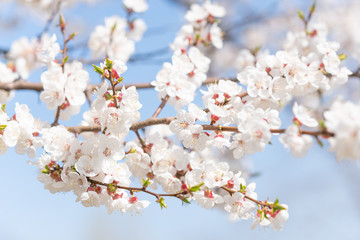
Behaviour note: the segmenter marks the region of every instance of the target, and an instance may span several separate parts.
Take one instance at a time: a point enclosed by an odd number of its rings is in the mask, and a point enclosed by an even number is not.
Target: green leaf
[[[74,39],[76,35],[77,37],[78,33],[76,32],[72,33],[69,37],[69,39]]]
[[[47,174],[49,174],[50,173],[48,169],[44,169],[43,171],[42,169],[42,173]]]
[[[117,23],[116,22],[113,26],[111,31],[113,32],[113,30],[114,32],[117,26]]]
[[[314,1],[314,2],[310,9],[310,14],[311,14],[315,11],[316,7],[316,1]]]
[[[112,69],[113,62],[108,59],[106,59],[105,62],[106,62],[106,66],[109,70]]]
[[[191,192],[195,192],[199,191],[202,185],[204,185],[204,183],[201,183],[197,185],[190,188],[189,191]]]
[[[240,184],[240,192],[243,193],[246,191],[246,185],[244,185]]]
[[[69,56],[67,56],[63,59],[63,63],[64,63],[68,62],[69,58]]]
[[[182,202],[189,204],[191,204],[189,200],[188,199],[184,197],[185,198],[180,199],[182,200]]]
[[[4,104],[1,106],[1,110],[4,112],[5,112],[6,106],[6,104]]]
[[[262,47],[260,44],[259,46],[257,46],[253,49],[250,50],[251,54],[256,55],[257,55],[257,54]]]
[[[258,212],[260,215],[260,222],[262,222],[264,220],[265,216],[265,212],[261,210],[258,210]]]
[[[274,203],[272,209],[274,210],[272,211],[282,210],[286,210],[286,208],[279,204],[279,200],[277,197]]]
[[[108,100],[112,99],[112,95],[108,92],[106,92],[105,95],[105,99]]]
[[[6,130],[4,129],[8,126],[6,125],[0,125],[0,131]]]
[[[93,64],[94,65],[92,65],[94,69],[93,70],[98,73],[102,75],[103,75],[103,71],[101,67],[100,69],[100,67]]]
[[[122,76],[116,81],[119,83],[123,82],[123,77]]]
[[[346,60],[345,59],[349,56],[347,54],[340,54],[339,57],[340,61]]]
[[[116,191],[116,187],[114,186],[112,185],[114,184],[109,184],[110,193],[111,192],[115,192]]]
[[[297,12],[300,19],[304,21],[305,21],[304,13],[300,10],[297,11]]]
[[[326,129],[325,123],[324,120],[319,120],[319,123],[318,121],[320,128],[321,129]]]
[[[161,209],[166,208],[167,208],[167,206],[163,198],[164,197],[159,197],[161,198],[156,201],[157,202],[160,204]]]
[[[317,137],[316,138],[317,142],[320,147],[324,147],[324,145],[322,141]]]
[[[142,178],[143,183],[143,187],[145,188],[149,186],[151,183],[150,179],[145,179],[147,180],[143,179]]]
[[[280,205],[274,205],[273,208],[274,211],[281,210],[279,211],[283,210],[286,210],[286,208]]]

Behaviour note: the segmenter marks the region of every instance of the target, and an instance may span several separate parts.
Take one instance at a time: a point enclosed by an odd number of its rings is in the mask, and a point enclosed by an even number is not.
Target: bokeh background
[[[275,136],[269,146],[263,152],[249,156],[240,163],[253,175],[249,181],[256,181],[259,199],[273,199],[277,197],[284,203],[288,204],[290,217],[283,230],[279,232],[258,228],[250,231],[251,221],[231,222],[224,211],[216,208],[209,210],[202,209],[194,203],[184,207],[178,199],[165,199],[169,208],[161,211],[157,204],[153,204],[140,215],[116,214],[108,215],[105,208],[86,208],[75,202],[76,197],[72,194],[50,194],[37,179],[37,168],[28,164],[29,158],[18,155],[11,149],[6,155],[0,155],[0,240],[49,239],[55,240],[146,239],[257,239],[360,239],[360,168],[358,163],[349,161],[337,162],[333,154],[326,152],[327,144],[322,148],[314,144],[306,158],[296,159],[280,144]],[[261,45],[273,52],[280,47],[286,36],[286,31],[301,26],[295,10],[300,9],[306,12],[313,1],[253,1],[217,1],[225,4],[230,16],[223,21],[227,42],[223,51],[218,52],[210,51],[214,59],[213,69],[209,75],[214,76],[233,77],[236,73],[234,63],[237,51],[245,46],[251,48]],[[146,21],[148,28],[143,40],[136,45],[136,52],[129,64],[124,77],[126,83],[145,82],[153,81],[163,62],[171,60],[171,51],[167,49],[184,21],[184,15],[189,1],[161,0],[149,0],[150,9],[140,16]],[[103,24],[104,17],[115,15],[125,16],[121,1],[100,0],[92,4],[79,3],[62,11],[68,23],[68,32],[79,32],[78,38],[69,45],[73,48],[71,58],[91,58],[85,50],[87,38],[96,25]],[[344,53],[351,53],[357,49],[359,37],[354,31],[360,32],[360,20],[356,14],[360,8],[357,1],[325,1],[318,1],[318,16],[331,25],[331,38],[340,40],[345,43]],[[36,37],[42,30],[47,19],[38,11],[19,6],[13,1],[0,0],[0,49],[10,48],[11,42],[23,36]],[[35,117],[52,122],[53,116],[39,100],[39,94],[32,91],[17,91],[15,97],[7,104],[7,112],[12,115],[15,102],[26,103]],[[140,90],[140,100],[143,105],[141,119],[146,119],[152,114],[160,102],[154,90]],[[359,80],[353,80],[342,90],[358,102]],[[284,125],[290,123],[291,112],[289,106],[283,111]],[[81,114],[68,121],[60,123],[70,126],[78,124],[81,120]],[[176,112],[168,104],[160,116],[173,116]],[[41,69],[30,76],[29,81],[39,82]],[[60,36],[55,20],[49,31]],[[99,81],[96,75],[92,74],[93,84]],[[349,59],[350,66],[356,66],[356,62]],[[349,17],[349,23],[340,23]],[[86,103],[82,110],[88,109]],[[219,70],[225,66],[225,70]]]

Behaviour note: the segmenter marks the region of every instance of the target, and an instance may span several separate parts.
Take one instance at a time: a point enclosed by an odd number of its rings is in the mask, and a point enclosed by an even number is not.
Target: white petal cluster
[[[263,218],[259,212],[253,223],[252,228],[253,229],[258,225],[264,228],[269,227],[269,226],[274,230],[282,230],[282,229],[284,225],[287,221],[289,217],[289,215],[288,210],[287,212],[288,206],[285,204],[280,205],[280,206],[287,210],[278,210],[274,212],[268,212],[264,211],[264,213]]]
[[[34,38],[30,39],[26,37],[23,37],[13,42],[10,49],[9,53],[9,57],[14,63],[15,71],[19,74],[21,78],[27,79],[31,71],[38,67],[51,64],[55,59],[55,58],[60,51],[60,45],[56,41],[57,39],[55,34],[51,36],[45,33],[41,37],[40,39]]]
[[[208,209],[224,203],[224,210],[228,212],[231,219],[235,220],[246,219],[255,219],[256,204],[252,201],[244,197],[245,195],[256,201],[257,195],[255,192],[255,183],[247,184],[240,171],[235,174],[230,170],[228,163],[220,162],[212,158],[209,154],[212,150],[189,152],[166,140],[168,136],[167,130],[161,130],[159,125],[155,131],[146,131],[146,152],[143,151],[140,144],[134,141],[127,144],[127,151],[128,151],[126,163],[138,173],[135,175],[141,179],[147,178],[152,179],[152,183],[150,187],[155,188],[156,184],[161,185],[163,190],[167,193],[175,193],[185,191],[185,195],[187,201],[194,200],[202,207]],[[233,196],[225,192],[217,193],[216,188],[224,187],[230,191],[234,192]],[[184,113],[186,118],[193,122],[192,110],[188,114]],[[178,129],[176,125],[180,122],[174,125],[170,125],[170,128]],[[162,126],[163,129],[167,129],[167,126]],[[192,194],[186,192],[193,191]]]
[[[18,78],[18,74],[16,73],[10,68],[6,65],[4,63],[0,62],[0,83],[10,83],[14,81]],[[10,91],[0,90],[0,104],[6,104],[6,102],[10,99],[12,95],[12,91]]]
[[[296,101],[293,106],[293,111],[295,115],[296,120],[297,120],[302,124],[309,127],[317,127],[318,125],[318,123],[315,118],[313,118],[311,113],[310,112],[305,106],[301,105],[299,105]]]
[[[24,104],[20,104],[16,103],[14,116],[11,119],[6,113],[4,104],[0,110],[0,154],[6,154],[8,147],[14,147],[17,154],[27,154],[29,158],[35,158],[37,149],[43,146],[43,140],[40,135],[43,133],[43,128],[47,127],[47,123],[41,123],[40,120],[34,118],[30,113],[28,106]]]
[[[148,9],[148,5],[146,0],[124,0],[123,3],[125,7],[131,11],[137,12],[140,13],[144,12]]]
[[[105,18],[105,25],[100,25],[96,26],[95,30],[91,33],[88,45],[94,57],[105,56],[112,59],[117,60],[121,60],[127,62],[135,50],[135,41],[141,40],[143,34],[146,30],[146,25],[144,21],[140,19],[136,19],[133,21],[129,22],[124,18],[117,16],[113,16],[111,17]],[[140,1],[125,1],[132,3],[128,6],[134,7],[133,3],[136,3]],[[139,2],[145,2],[144,0]],[[136,6],[142,6],[136,4]],[[131,8],[135,11],[135,9]]]
[[[252,58],[249,52],[244,52],[242,58],[242,66],[246,66],[237,76],[239,81],[246,86],[250,96],[273,102],[274,103],[283,104],[290,100],[292,96],[303,96],[307,94],[313,93],[319,90],[324,91],[329,91],[342,84],[346,83],[351,72],[345,67],[341,67],[341,57],[337,52],[340,46],[339,43],[328,41],[322,24],[311,21],[309,26],[310,32],[289,33],[287,41],[285,45],[285,51],[279,51],[274,55],[264,55],[256,57],[256,64],[253,66],[246,62],[253,62],[255,57]]]
[[[144,200],[140,201],[136,196],[129,196],[127,192],[114,186],[118,185],[124,187],[130,186],[131,182],[130,178],[135,167],[139,167],[136,163],[130,164],[123,161],[125,157],[124,142],[131,125],[139,119],[140,115],[138,111],[141,107],[135,87],[133,87],[116,92],[118,107],[114,105],[113,99],[109,97],[107,81],[97,90],[97,99],[92,103],[91,110],[85,113],[83,125],[89,126],[100,127],[103,134],[93,133],[82,133],[82,140],[78,139],[63,126],[57,126],[49,128],[43,130],[43,146],[46,153],[38,159],[37,165],[41,171],[38,178],[50,192],[60,192],[73,191],[77,196],[77,200],[87,207],[105,205],[110,213],[114,211],[127,212],[138,212],[147,207],[150,203]],[[118,76],[128,69],[123,62],[112,61],[112,69]],[[135,149],[128,153],[128,161],[136,161]],[[69,65],[64,68],[76,69],[76,66]],[[98,185],[92,181],[97,181],[107,185]],[[81,74],[79,68],[76,73]],[[137,176],[141,175],[138,170]],[[72,75],[67,72],[67,76]],[[132,145],[127,144],[127,148]],[[58,73],[61,77],[62,72]]]
[[[116,136],[122,143],[128,133],[130,128],[132,124],[136,122],[140,119],[140,115],[139,110],[142,105],[138,102],[139,96],[135,87],[126,88],[124,87],[121,91],[117,91],[116,95],[118,106],[114,106],[114,103],[111,98],[107,97],[111,94],[107,92],[108,88],[108,83],[105,81],[97,92],[98,98],[93,102],[90,110],[84,113],[84,120],[81,125],[90,126],[100,126],[102,131],[106,134],[110,134]]]
[[[296,157],[303,157],[305,156],[312,145],[312,137],[310,136],[301,134],[299,130],[299,127],[295,125],[291,125],[286,129],[285,133],[280,136],[279,139],[280,141],[285,147],[290,149],[293,156]]]
[[[223,44],[222,39],[222,32],[214,19],[224,17],[225,13],[225,9],[221,6],[206,1],[203,5],[193,4],[185,17],[188,22],[180,30],[171,47],[174,51],[171,63],[166,62],[163,67],[156,76],[156,80],[151,83],[159,93],[159,98],[163,98],[168,95],[170,97],[168,102],[173,105],[178,109],[183,105],[187,105],[193,101],[196,89],[200,87],[203,82],[207,79],[206,73],[209,71],[210,59],[203,55],[197,46],[201,43],[205,45],[212,45],[218,48],[222,48]]]
[[[338,160],[349,159],[356,160],[360,160],[360,105],[352,103],[352,102],[337,100],[332,105],[330,109],[324,113],[326,129],[330,132],[335,133],[333,137],[329,138],[330,146],[330,151],[335,152]]]
[[[64,69],[58,65],[54,64],[51,65],[48,70],[41,74],[41,81],[43,85],[44,91],[40,95],[40,100],[47,104],[47,108],[51,110],[60,107],[61,109],[60,119],[64,120],[68,120],[71,115],[77,114],[80,110],[81,105],[85,103],[86,99],[84,91],[86,90],[87,85],[89,81],[89,76],[88,72],[83,69],[82,63],[78,62],[74,62],[70,63],[66,63],[64,66]]]
[[[202,82],[207,79],[206,72],[208,71],[210,63],[210,59],[203,55],[198,48],[192,47],[186,52],[176,51],[172,58],[172,63],[165,62],[162,69],[158,73],[156,77],[156,81],[152,81],[151,83],[159,93],[159,98],[164,98],[167,94],[169,97],[169,103],[175,105],[177,109],[182,105],[187,105],[193,101],[196,89],[201,86]]]
[[[186,148],[202,151],[206,147],[215,146],[220,149],[231,148],[235,158],[241,158],[246,154],[251,154],[257,152],[262,151],[270,141],[272,135],[270,129],[276,129],[280,127],[281,123],[278,110],[267,108],[261,108],[258,103],[244,96],[244,90],[235,82],[228,80],[220,80],[217,84],[213,84],[208,87],[208,91],[201,91],[203,94],[203,100],[206,111],[202,110],[192,103],[188,107],[188,111],[183,110],[179,110],[176,119],[170,123],[170,128],[176,135]],[[215,127],[214,131],[208,132],[204,131],[203,127],[198,121],[209,123]],[[222,127],[216,128],[218,124],[225,126],[236,126],[232,132],[222,131]]]

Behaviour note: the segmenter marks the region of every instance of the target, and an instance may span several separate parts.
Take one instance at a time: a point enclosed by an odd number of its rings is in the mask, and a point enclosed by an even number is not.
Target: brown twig
[[[119,189],[123,189],[132,192],[144,192],[154,196],[159,200],[162,197],[177,197],[181,195],[184,195],[188,193],[187,191],[183,191],[171,194],[165,194],[157,193],[150,191],[143,187],[141,188],[133,187],[129,187],[117,185],[113,185],[111,186]],[[110,187],[110,184],[100,182],[100,181],[93,180],[89,178],[86,179],[91,183],[104,186],[106,187]]]
[[[63,38],[64,45],[63,46],[62,55],[63,53],[61,66],[63,74],[65,71],[65,66],[67,55],[67,44],[69,40],[70,39],[66,39],[66,35],[65,28],[66,24],[64,19],[61,13],[60,14],[59,20],[60,18],[59,24],[60,28]],[[58,106],[56,112],[54,122],[50,125],[53,126],[57,126],[58,124],[59,118],[60,116],[61,106]]]
[[[151,118],[157,118],[160,113],[169,99],[169,95],[166,95],[165,98],[163,98],[161,103],[158,108],[157,108],[155,112],[152,116]]]
[[[155,125],[160,125],[162,124],[169,125],[171,121],[175,119],[174,117],[166,117],[168,118],[154,119],[149,119],[144,121],[140,121],[136,123],[131,126],[130,130],[134,131],[134,132],[142,128]],[[101,130],[100,126],[77,126],[75,127],[67,127],[68,131],[75,133],[88,132],[97,132],[101,131]]]
[[[262,206],[263,207],[267,207],[271,209],[271,207],[267,202],[259,201],[246,195],[246,193],[241,193],[245,196],[243,197],[257,204]],[[237,192],[237,191],[232,190],[224,186],[223,186],[220,188],[226,191],[231,194],[233,194]]]
[[[144,141],[141,137],[137,129],[136,131],[134,131],[143,149],[147,146],[146,145]]]
[[[31,90],[39,92],[43,91],[43,87],[42,83],[38,83],[30,82],[23,80],[19,80],[14,82],[8,83],[0,83],[0,90],[10,91],[15,90]],[[133,84],[117,85],[115,88],[117,91],[122,89],[123,87],[128,88],[134,86],[138,89],[143,89],[154,88],[154,86],[149,83],[135,83]],[[217,83],[221,78],[210,77],[205,81],[202,84],[204,85]],[[95,89],[100,87],[102,85],[98,84],[89,84],[86,91],[90,91],[91,92]],[[234,78],[231,78],[227,80],[236,81],[238,81]],[[112,90],[111,86],[109,86],[109,90]]]
[[[155,125],[159,125],[163,124],[168,125],[177,118],[173,117],[167,117],[165,118],[160,118],[158,119],[154,118],[150,118],[146,120],[137,122],[131,126],[130,130],[135,132],[140,129],[146,127]],[[205,125],[201,125],[205,131],[218,131],[233,132],[237,133],[240,131],[235,127],[227,126]],[[78,126],[74,127],[67,127],[68,131],[75,133],[88,132],[97,132],[101,131],[100,126]],[[325,129],[321,131],[315,131],[299,130],[299,134],[311,135],[315,137],[319,136],[328,137],[334,137],[335,135]],[[270,133],[281,133],[279,134],[285,133],[286,129],[270,129]]]

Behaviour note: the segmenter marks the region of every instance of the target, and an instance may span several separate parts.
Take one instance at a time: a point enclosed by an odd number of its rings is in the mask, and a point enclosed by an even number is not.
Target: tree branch
[[[38,83],[30,82],[23,80],[16,80],[18,81],[7,83],[1,83],[0,81],[0,90],[10,91],[15,90],[31,90],[39,92],[41,92],[43,89],[42,83]],[[150,84],[152,83],[132,83],[134,84],[117,85],[115,88],[117,91],[122,89],[123,87],[128,88],[134,86],[138,89],[142,89],[153,88],[155,87]],[[210,77],[205,81],[202,84],[204,85],[217,83],[221,78]],[[86,91],[90,91],[91,92],[95,89],[100,87],[102,85],[100,84],[89,84]],[[238,80],[235,78],[231,78],[227,80],[230,80],[235,82]],[[111,86],[109,86],[109,90],[112,90]]]
[[[150,118],[146,120],[137,122],[131,126],[130,130],[135,132],[140,129],[146,127],[155,125],[159,125],[163,124],[168,125],[177,118],[175,117],[167,117],[165,118],[160,118],[158,119],[154,118]],[[219,131],[239,133],[239,131],[237,127],[214,125],[201,125],[205,131]],[[98,132],[101,130],[100,126],[78,126],[74,127],[67,127],[68,131],[75,133],[88,132]],[[300,134],[310,135],[316,137],[320,136],[327,137],[334,137],[335,135],[325,129],[321,131],[315,131],[301,130],[300,128],[299,133]],[[281,133],[279,134],[285,133],[286,129],[270,129],[270,133]]]
[[[152,117],[153,118],[157,118],[160,113],[164,107],[169,98],[169,95],[166,95],[165,98],[163,98],[161,103],[157,109],[156,110]]]

